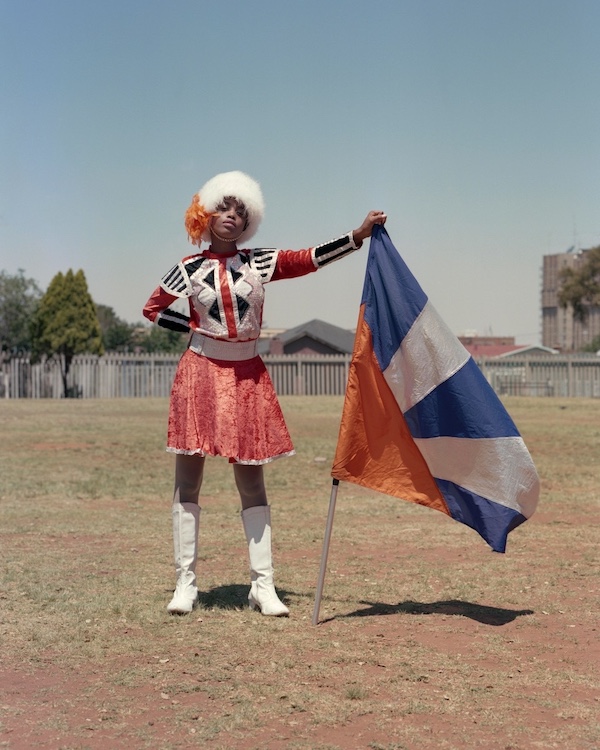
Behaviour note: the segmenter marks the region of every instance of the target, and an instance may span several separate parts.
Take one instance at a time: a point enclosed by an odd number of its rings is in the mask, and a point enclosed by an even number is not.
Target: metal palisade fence
[[[484,375],[498,395],[600,398],[600,357],[593,355],[531,355],[499,359],[475,359]],[[169,395],[179,356],[160,354],[107,354],[102,356],[80,355],[73,359],[67,382],[70,396],[84,398],[124,398],[165,397]],[[278,395],[344,395],[351,357],[347,355],[270,355],[263,357]],[[16,357],[0,361],[0,398],[60,398],[64,396],[60,359],[52,358],[33,364],[27,358]]]

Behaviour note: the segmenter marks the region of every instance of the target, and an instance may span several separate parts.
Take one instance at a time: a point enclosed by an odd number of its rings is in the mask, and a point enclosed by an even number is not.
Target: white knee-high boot
[[[289,614],[289,610],[279,599],[274,587],[271,542],[270,506],[266,505],[248,508],[241,513],[248,546],[251,572],[251,588],[248,598],[250,608],[260,610],[263,615],[278,616],[284,616]]]
[[[195,572],[197,559],[200,507],[196,503],[180,502],[174,502],[172,508],[174,556],[177,579],[176,588],[173,597],[167,608],[170,613],[183,614],[191,612],[197,603],[198,595]]]

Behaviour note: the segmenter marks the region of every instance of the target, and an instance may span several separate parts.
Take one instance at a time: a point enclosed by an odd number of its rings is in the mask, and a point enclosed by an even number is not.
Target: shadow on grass
[[[199,595],[199,603],[201,607],[208,609],[239,610],[248,608],[248,595],[250,588],[249,584],[232,584],[228,585],[218,586],[212,588],[205,592],[200,590]],[[289,604],[288,598],[285,591],[278,588],[277,591],[280,598],[284,603]]]
[[[428,603],[423,603],[412,601],[405,601],[394,605],[374,602],[362,601],[368,607],[343,615],[339,615],[328,618],[329,621],[340,618],[402,614],[425,615],[437,614],[442,615],[455,615],[467,617],[483,624],[497,626],[505,625],[513,621],[518,617],[535,613],[531,609],[520,610],[506,609],[497,607],[493,607],[460,600],[449,600]]]

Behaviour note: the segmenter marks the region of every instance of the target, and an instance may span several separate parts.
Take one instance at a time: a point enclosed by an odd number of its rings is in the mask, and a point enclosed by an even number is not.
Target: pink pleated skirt
[[[284,456],[293,455],[294,449],[271,379],[261,358],[257,356],[247,360],[233,362],[206,358],[188,349],[180,360],[171,392],[168,430],[167,451],[181,454],[223,456],[234,462],[244,464],[263,464]]]

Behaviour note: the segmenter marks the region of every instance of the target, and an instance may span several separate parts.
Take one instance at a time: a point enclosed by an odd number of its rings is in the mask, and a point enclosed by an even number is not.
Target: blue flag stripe
[[[494,551],[504,553],[506,548],[506,543],[509,532],[527,520],[521,513],[483,498],[451,482],[436,478],[437,483],[447,504],[453,519],[463,523],[478,532]]]
[[[513,421],[496,395],[490,387],[474,360],[470,357],[465,365],[451,377],[439,385],[430,393],[404,414],[412,435],[416,438],[433,438],[442,436],[468,438],[518,437],[519,433]]]
[[[371,248],[374,242],[383,244],[383,248],[369,254],[362,300],[365,305],[365,319],[373,335],[373,348],[381,370],[385,371],[390,361],[427,302],[427,297],[414,277],[392,244],[388,234],[379,224],[373,228]]]

